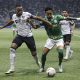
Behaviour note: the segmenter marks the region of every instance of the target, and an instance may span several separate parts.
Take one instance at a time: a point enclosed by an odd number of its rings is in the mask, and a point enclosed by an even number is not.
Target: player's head
[[[49,7],[48,7],[46,8],[45,9],[45,14],[49,20],[50,18],[51,20],[53,13],[53,9]]]
[[[23,12],[23,8],[21,4],[17,4],[16,7],[16,14],[19,18],[21,16]]]
[[[68,11],[64,10],[66,11],[62,11],[62,15],[66,17],[69,16]]]

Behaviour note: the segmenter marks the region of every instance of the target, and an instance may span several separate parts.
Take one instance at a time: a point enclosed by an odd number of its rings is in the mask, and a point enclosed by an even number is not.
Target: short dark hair
[[[15,7],[21,7],[22,5],[18,3],[17,3]]]
[[[54,10],[50,7],[46,7],[45,10],[45,12],[49,10],[53,10],[52,11]]]

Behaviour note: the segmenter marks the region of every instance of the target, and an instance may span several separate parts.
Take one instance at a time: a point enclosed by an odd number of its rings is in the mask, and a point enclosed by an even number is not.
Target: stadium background
[[[16,3],[21,3],[23,6],[25,11],[29,11],[30,13],[35,14],[38,12],[39,14],[37,15],[44,16],[44,9],[46,6],[50,6],[54,8],[55,13],[57,13],[57,14],[61,12],[62,10],[66,10],[69,11],[70,15],[70,16],[79,17],[80,15],[80,1],[78,0],[74,1],[76,0],[0,0],[0,25],[1,25],[5,23],[7,19],[11,18],[12,15],[15,11],[15,7]],[[77,26],[78,28],[80,24],[79,22],[76,22]]]
[[[11,42],[13,38],[13,33],[11,29],[6,28],[1,30],[0,31],[0,80],[80,80],[80,29],[75,29],[74,32],[72,39],[71,46],[74,52],[72,57],[69,61],[63,62],[64,72],[60,74],[61,73],[58,73],[54,76],[56,77],[48,78],[45,72],[43,73],[39,73],[37,72],[39,69],[35,63],[35,62],[30,54],[29,50],[24,43],[16,52],[16,64],[15,62],[16,69],[15,73],[10,75],[5,75],[5,72],[8,70],[9,66],[9,49],[11,45]],[[0,25],[5,24],[5,23],[11,16],[15,11],[15,7],[16,3],[20,2],[24,7],[25,11],[28,11],[32,13],[33,14],[37,14],[35,13],[39,12],[39,15],[44,17],[44,9],[46,6],[50,6],[54,7],[55,13],[59,14],[62,10],[66,10],[65,9],[69,11],[70,15],[76,17],[80,17],[80,1],[78,0],[18,0],[0,0]],[[39,59],[41,59],[42,51],[43,48],[47,37],[45,30],[40,28],[36,30],[32,29],[36,43]],[[57,71],[58,69],[58,59],[57,55],[56,48],[55,48],[51,50],[47,57],[46,68],[46,69],[51,66],[52,67],[54,67]],[[78,27],[80,26],[80,21],[76,24],[79,24]]]

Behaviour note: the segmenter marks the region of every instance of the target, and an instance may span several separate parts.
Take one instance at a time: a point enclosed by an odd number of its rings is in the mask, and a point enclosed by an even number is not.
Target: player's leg
[[[39,71],[40,72],[44,72],[45,63],[46,61],[46,57],[48,53],[48,52],[51,50],[46,47],[44,47],[41,59],[41,67]]]
[[[42,66],[41,64],[41,68],[39,72],[44,72],[45,65],[46,59],[46,57],[51,48],[54,46],[54,42],[52,42],[52,39],[47,39],[45,46],[42,53],[41,62]]]
[[[65,45],[66,53],[64,59],[66,59],[66,61],[69,57],[71,49],[70,48],[71,36],[71,34],[66,34],[68,35],[64,35],[66,36],[65,39]]]
[[[70,59],[72,56],[73,50],[71,49],[71,45],[72,33],[69,38],[71,39],[69,39],[70,45],[69,57]]]
[[[67,60],[69,56],[70,48],[69,42],[66,42],[66,47],[65,45],[66,49],[66,53],[64,59],[66,59]]]
[[[36,63],[40,68],[41,64],[40,61],[39,61],[36,49],[35,41],[33,37],[25,37],[24,41],[30,50],[33,57],[36,62]]]
[[[15,55],[16,57],[15,53],[16,55],[16,50],[22,43],[21,37],[20,36],[16,36],[18,37],[15,37],[11,45],[10,52],[10,69],[5,73],[8,74],[9,74],[15,71]]]
[[[59,59],[59,72],[63,72],[62,64],[63,56],[63,52],[64,44],[63,39],[61,39],[57,41],[56,46],[57,44],[57,49],[59,56],[58,55]]]
[[[14,65],[15,61],[15,56],[16,50],[14,49],[18,46],[14,43],[11,44],[10,53],[10,69],[5,73],[8,74],[13,73],[15,70],[15,63]]]

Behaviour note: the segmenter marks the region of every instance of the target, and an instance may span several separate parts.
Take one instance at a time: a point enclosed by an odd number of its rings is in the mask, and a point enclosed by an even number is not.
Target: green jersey
[[[50,28],[49,27],[45,25],[45,29],[49,37],[49,38],[57,40],[58,39],[62,38],[62,34],[60,24],[59,26],[59,21],[62,19],[64,19],[64,17],[60,15],[53,15],[51,20],[48,20],[46,16],[45,19],[49,21],[53,26],[54,27]]]

